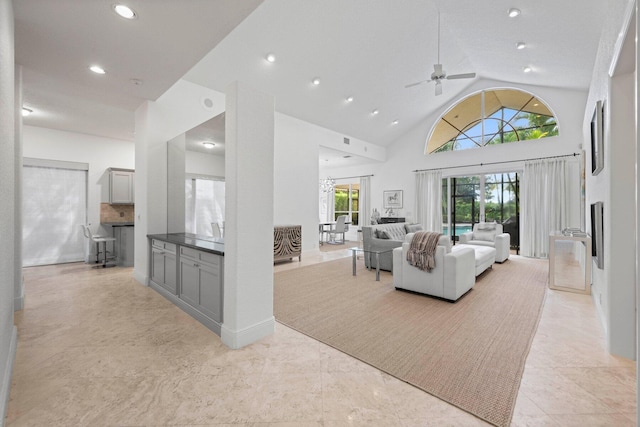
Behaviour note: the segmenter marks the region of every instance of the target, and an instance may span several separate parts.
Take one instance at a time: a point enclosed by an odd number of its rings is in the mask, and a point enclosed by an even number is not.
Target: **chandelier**
[[[327,193],[333,192],[335,187],[335,180],[328,176],[327,178],[323,179],[320,180],[320,188],[322,192]]]

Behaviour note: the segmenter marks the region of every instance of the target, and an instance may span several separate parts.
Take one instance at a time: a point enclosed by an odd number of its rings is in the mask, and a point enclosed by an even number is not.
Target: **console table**
[[[394,223],[401,223],[405,222],[405,218],[403,217],[381,217],[379,221],[378,222],[379,224]]]
[[[591,238],[587,233],[567,234],[559,232],[550,233],[549,248],[549,288],[553,289],[586,294],[590,294],[591,286],[592,243]]]
[[[283,225],[281,226],[274,226],[274,261],[286,259],[292,260],[291,259],[296,256],[297,256],[301,262],[301,251],[302,247],[301,240],[301,225]]]

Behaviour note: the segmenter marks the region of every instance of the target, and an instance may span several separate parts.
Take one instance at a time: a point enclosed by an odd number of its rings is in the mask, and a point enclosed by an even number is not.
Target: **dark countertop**
[[[205,236],[188,233],[171,233],[169,234],[150,234],[146,236],[150,239],[154,239],[176,244],[211,253],[218,255],[224,256],[224,239],[219,238],[215,238],[211,236]]]
[[[134,226],[134,222],[102,222],[101,224],[103,225],[112,226]]]

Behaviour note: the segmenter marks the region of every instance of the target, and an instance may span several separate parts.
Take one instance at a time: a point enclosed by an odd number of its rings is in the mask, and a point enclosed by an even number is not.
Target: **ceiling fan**
[[[431,75],[429,79],[424,80],[409,84],[404,87],[408,88],[427,82],[435,81],[435,95],[442,95],[442,80],[449,80],[471,78],[473,78],[477,75],[474,73],[465,73],[461,74],[447,75],[443,68],[442,64],[440,62],[440,16],[438,12],[438,63],[434,65],[434,71]]]

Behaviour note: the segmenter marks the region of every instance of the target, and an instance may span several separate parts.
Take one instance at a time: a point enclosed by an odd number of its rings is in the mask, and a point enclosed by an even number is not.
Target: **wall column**
[[[235,82],[228,87],[226,93],[225,140],[226,148],[225,167],[226,171],[224,291],[223,323],[221,333],[222,341],[231,348],[237,349],[256,341],[274,332],[273,301],[273,251],[274,145],[274,100],[273,96],[256,91],[241,83]]]
[[[23,122],[21,113],[23,100],[22,97],[22,67],[16,64],[15,69],[15,148],[14,156],[15,160],[15,179],[14,189],[15,193],[14,204],[15,231],[14,238],[14,278],[15,282],[14,291],[14,311],[22,310],[24,305],[24,293],[22,267],[22,195],[23,155]]]
[[[0,235],[4,238],[0,250],[0,418],[4,422],[9,393],[13,363],[17,344],[17,331],[14,321],[15,264],[14,245],[16,221],[13,203],[15,199],[15,169],[16,165],[15,152],[15,113],[15,62],[13,5],[11,0],[0,0],[0,164],[0,199],[5,202],[0,204]]]

